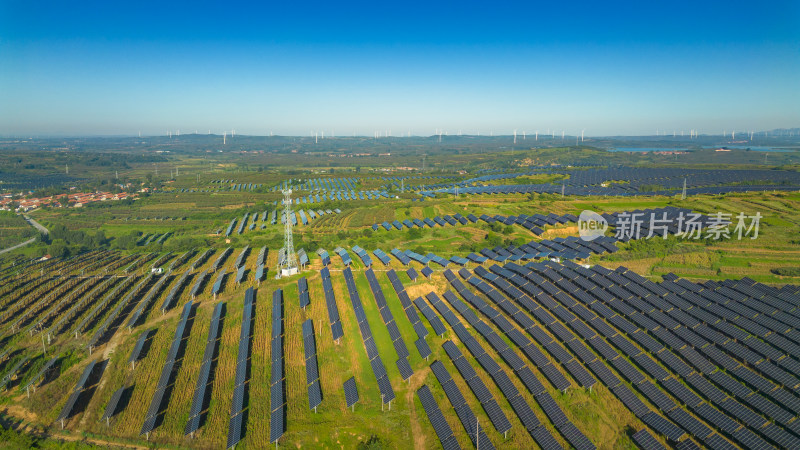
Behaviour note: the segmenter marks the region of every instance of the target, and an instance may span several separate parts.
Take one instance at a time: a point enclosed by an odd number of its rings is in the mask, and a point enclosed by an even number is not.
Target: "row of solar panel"
[[[596,379],[561,345],[545,334],[541,328],[533,327],[531,331],[537,342],[553,355],[584,388],[590,388],[596,383]],[[585,365],[594,361],[598,358],[570,331],[558,322],[549,321],[544,323],[563,343],[567,345]],[[458,272],[485,295],[512,315],[520,313],[519,309],[488,284],[470,275],[466,269],[462,269]],[[489,272],[481,266],[475,268],[475,273],[496,286],[509,297],[522,301],[531,300],[525,294],[506,281],[498,278],[495,274]],[[543,315],[547,311],[541,311],[539,315]]]
[[[323,284],[323,287],[332,335],[332,338],[335,342],[343,336],[343,328],[340,319],[340,317],[330,277],[330,270],[326,267],[324,267],[320,272]]]
[[[152,281],[154,275],[150,274],[145,277],[131,290],[123,298],[108,315],[89,340],[86,346],[90,349],[102,339],[105,335],[112,323],[114,323],[119,315],[128,304],[132,300],[139,295],[144,288]],[[95,319],[98,314],[101,310],[100,308],[94,308],[90,314],[75,328],[76,336],[79,331],[84,331],[89,322]]]
[[[428,330],[422,322],[413,305],[404,287],[400,281],[394,269],[387,271],[387,275],[400,301],[406,315],[413,327],[418,338],[414,343],[421,357],[426,359],[430,356],[432,352],[428,344],[425,339],[428,334]]]
[[[185,304],[178,324],[164,365],[141,429],[140,434],[149,434],[155,427],[157,416],[161,409],[164,395],[173,376],[173,369],[176,361],[175,359],[185,337],[186,327],[189,317],[193,308],[193,303],[190,301]]]
[[[184,272],[175,284],[170,290],[162,304],[161,308],[162,314],[166,312],[173,307],[173,303],[177,300],[177,298],[185,287],[188,281],[192,271],[192,268]]]
[[[286,429],[285,417],[286,415],[285,386],[285,379],[283,369],[285,363],[283,349],[283,291],[279,289],[273,292],[272,305],[271,359],[270,398],[270,443],[275,442],[285,433]]]
[[[382,403],[389,402],[395,398],[395,393],[389,381],[385,367],[378,353],[376,345],[359,295],[356,287],[352,272],[350,267],[346,267],[343,273],[352,305],[355,313],[362,338],[369,359],[381,394]]]
[[[212,377],[212,368],[214,355],[216,351],[219,338],[221,334],[221,321],[224,304],[220,302],[215,305],[210,325],[197,382],[185,430],[185,436],[193,433],[199,428],[200,422],[200,415],[206,402],[209,383]]]
[[[211,273],[217,271],[224,263],[227,258],[232,252],[232,248],[229,247],[222,251],[222,253],[215,260],[210,269]]]
[[[563,391],[572,385],[567,379],[532,341],[524,334],[515,329],[507,319],[487,303],[467,289],[465,285],[455,277],[452,271],[447,270],[444,274],[456,291],[479,311],[487,317],[517,345],[531,362],[540,370],[555,388]],[[549,351],[554,351],[554,344],[552,339],[514,304],[502,300],[499,304],[502,308],[522,329],[535,338],[540,345]],[[560,355],[563,353],[557,351],[553,352]]]
[[[520,380],[532,394],[538,391],[534,398],[558,430],[563,430],[562,434],[575,448],[584,449],[593,449],[594,445],[569,421],[560,408],[553,400],[533,373],[495,332],[473,314],[469,316],[476,320],[470,324],[475,328],[487,339],[504,358]],[[431,292],[426,297],[451,326],[461,340],[482,367],[490,376],[497,386],[512,405],[520,405],[514,410],[525,411],[520,416],[521,421],[524,417],[528,422],[524,423],[529,433],[542,426],[532,413],[528,414],[529,406],[505,372],[483,348],[479,342],[470,334],[461,322],[449,308],[441,301],[435,293]],[[464,311],[470,311],[463,303],[459,303],[459,310]],[[450,296],[451,300],[456,301],[455,296]]]
[[[414,373],[407,359],[410,355],[407,347],[403,339],[375,275],[371,267],[365,273],[372,292],[378,306],[380,314],[388,330],[398,358],[396,365],[404,381],[410,378]]]
[[[640,328],[634,325],[621,325],[626,323],[631,324],[620,316],[615,316],[612,322],[619,326],[623,326],[627,333],[641,344],[650,350],[669,367],[683,376],[690,376],[686,379],[690,382],[696,380],[704,380],[701,376],[691,373],[692,369],[681,360],[669,351],[663,351],[663,347],[651,338],[649,341],[643,338],[647,334],[642,332]],[[645,381],[640,372],[636,371],[626,360],[619,358],[612,360],[612,364],[632,382],[638,389],[642,390],[643,394],[663,410],[672,416],[680,416],[682,413],[677,413],[672,405],[671,401],[666,401],[664,397],[659,395],[660,391],[655,390],[651,384]],[[646,370],[650,370],[657,380],[664,380],[664,370],[652,369],[658,367],[651,359],[649,363],[639,363],[642,361],[647,361],[650,359],[643,354],[629,345],[625,345],[626,340],[622,339],[619,335],[615,336],[611,335],[610,340],[627,353],[633,353],[634,359]],[[565,273],[569,271],[573,274],[572,278],[577,279],[575,272],[556,264],[550,264],[540,265],[530,264],[529,267],[538,267],[542,269],[542,274],[552,279],[557,279],[556,283],[563,287],[566,283],[560,279],[560,273]],[[720,429],[718,425],[721,423],[717,418],[720,413],[706,404],[705,410],[705,415],[699,414],[703,418],[707,416],[715,418],[716,422],[710,422]],[[734,410],[738,412],[738,417],[742,418],[753,417],[744,411],[750,411],[734,401],[728,405],[739,405]],[[738,433],[749,441],[756,440],[761,439],[746,433]],[[684,357],[689,355],[689,361],[697,361],[696,355],[688,353],[685,350],[681,352]],[[713,438],[706,435],[694,435],[699,439],[703,440]],[[704,383],[695,388],[704,387],[707,392],[713,392],[707,388],[711,386]],[[782,435],[781,430],[776,430],[770,433],[774,436]],[[606,278],[606,281],[602,284],[606,286],[613,285],[610,279]],[[576,272],[584,269],[579,266],[573,265]],[[559,267],[558,273],[548,266]],[[620,280],[608,271],[608,274],[619,282]],[[690,431],[698,428],[694,426],[690,428],[683,427]],[[721,401],[719,397],[715,396],[718,406]],[[599,278],[601,277],[597,272],[593,278]],[[599,323],[600,319],[595,319],[598,321],[592,320],[592,323]],[[786,435],[778,439],[785,441]],[[618,379],[614,379],[613,382],[619,384]],[[713,411],[714,416],[710,416],[709,411]],[[683,424],[687,424],[687,420],[683,418]],[[669,385],[665,383],[665,387],[669,389]],[[602,342],[598,338],[595,342]],[[603,347],[598,347],[599,352]],[[595,339],[589,341],[591,344]],[[609,331],[604,334],[610,334]],[[607,375],[605,378],[610,379]],[[543,286],[547,286],[546,282]],[[607,380],[603,380],[608,384]],[[732,421],[728,423],[736,423]],[[745,422],[753,420],[746,420]]]
[[[148,308],[150,304],[157,296],[169,278],[169,273],[160,277],[153,287],[149,291],[142,300],[140,300],[139,304],[129,320],[127,326],[131,330],[137,323],[146,309]]]
[[[56,419],[58,421],[62,421],[68,418],[72,412],[73,409],[81,394],[89,387],[87,383],[96,365],[96,361],[93,360],[87,365],[67,401],[63,407],[59,415]]]
[[[302,332],[303,336],[305,357],[304,358],[306,370],[308,395],[309,401],[309,408],[314,409],[321,403],[322,397],[317,357],[313,321],[308,318],[302,325]]]

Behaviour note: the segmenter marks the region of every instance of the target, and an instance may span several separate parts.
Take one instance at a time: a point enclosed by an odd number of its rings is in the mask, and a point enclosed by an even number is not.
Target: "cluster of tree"
[[[61,224],[56,224],[51,227],[49,235],[42,235],[42,240],[47,246],[47,253],[54,257],[59,257],[82,253],[89,250],[103,247],[108,245],[109,240],[101,229],[92,234],[88,233],[83,230],[70,230]]]

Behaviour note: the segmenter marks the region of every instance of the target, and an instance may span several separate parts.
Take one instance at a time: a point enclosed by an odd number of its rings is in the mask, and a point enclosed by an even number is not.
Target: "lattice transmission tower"
[[[293,244],[293,236],[291,216],[292,216],[291,199],[292,189],[281,190],[284,196],[285,237],[283,250],[284,256],[283,262],[279,261],[278,273],[282,276],[289,276],[298,273],[298,266]]]

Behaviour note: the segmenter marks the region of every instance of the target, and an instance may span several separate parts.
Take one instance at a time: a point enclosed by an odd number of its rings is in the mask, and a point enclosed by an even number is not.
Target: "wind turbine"
[[[584,140],[584,134],[585,130],[584,128],[581,132],[581,142],[585,141]]]
[[[227,144],[226,143],[226,139],[227,131],[223,131],[223,145]]]
[[[513,143],[516,144],[517,131],[515,128],[513,134],[514,138]]]

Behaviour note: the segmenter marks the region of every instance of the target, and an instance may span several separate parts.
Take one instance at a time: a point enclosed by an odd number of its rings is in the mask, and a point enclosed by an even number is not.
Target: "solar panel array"
[[[317,253],[320,257],[322,261],[323,266],[328,266],[330,263],[330,257],[327,251],[323,249],[319,249],[318,248]]]
[[[486,339],[503,358],[534,398],[553,424],[570,443],[574,447],[580,449],[594,449],[594,445],[572,424],[552,398],[544,389],[541,383],[524,363],[492,329],[474,315],[465,312],[470,310],[461,302],[451,295],[449,300],[458,305],[457,310],[474,321],[468,323]],[[539,431],[533,432],[542,425],[536,417],[528,413],[530,407],[500,365],[489,355],[455,315],[438,297],[435,293],[431,292],[426,297],[451,326],[457,335],[480,365],[490,376],[512,406],[516,405],[515,412],[533,438],[549,439]],[[541,447],[547,447],[541,443]]]
[[[537,235],[541,235],[543,232],[542,228],[548,225],[574,223],[578,221],[577,217],[571,214],[566,214],[561,216],[551,213],[547,215],[535,214],[530,216],[523,214],[516,216],[504,216],[500,215],[490,216],[483,214],[479,217],[470,214],[471,218],[464,217],[460,214],[439,216],[429,218],[409,220],[405,220],[401,223],[394,224],[394,228],[400,229],[404,226],[409,229],[416,227],[421,228],[428,227],[433,228],[437,225],[443,227],[449,225],[451,226],[464,225],[477,222],[479,220],[489,223],[498,222],[507,225],[517,224],[531,231]],[[377,223],[372,226],[373,230],[379,230],[380,226]],[[384,222],[383,228],[390,231],[392,227],[386,227],[387,222]]]
[[[224,287],[224,285],[226,274],[226,269],[221,269],[218,274],[212,287],[212,294],[216,296],[216,295],[220,293]]]
[[[423,384],[417,391],[417,395],[427,415],[444,450],[455,449],[461,449],[455,437],[451,428],[445,419],[428,386]]]
[[[239,254],[236,259],[234,263],[234,268],[238,269],[243,266],[250,251],[249,245],[246,245]]]
[[[482,427],[480,427],[476,417],[464,397],[462,393],[443,364],[437,360],[430,365],[432,371],[438,380],[464,428],[476,448],[491,449],[495,449]]]
[[[56,420],[57,421],[63,421],[70,417],[76,403],[81,395],[87,387],[87,383],[96,365],[96,361],[91,361],[84,370],[72,392]]]
[[[284,358],[283,297],[281,289],[273,291],[272,312],[272,326],[270,347],[271,351],[270,408],[270,443],[275,442],[286,432],[286,410],[284,366],[285,362]]]
[[[396,322],[381,289],[378,281],[371,267],[365,273],[372,292],[379,309],[379,312],[388,330],[398,358],[396,364],[404,381],[408,379],[413,375],[413,371],[407,359],[410,355],[407,347],[402,337]]]
[[[338,309],[336,302],[332,284],[330,277],[330,270],[326,267],[324,267],[320,272],[322,280],[328,314],[332,335],[332,339],[335,341],[343,337],[343,330]]]
[[[346,402],[346,406],[349,408],[359,401],[359,396],[355,379],[353,376],[343,383],[343,388],[345,395]]]
[[[30,360],[30,355],[23,355],[14,365],[10,370],[5,373],[0,381],[0,389],[5,389],[8,384],[14,377],[18,375],[19,370]]]
[[[241,440],[243,433],[243,421],[245,394],[246,386],[248,381],[247,376],[250,358],[252,335],[252,324],[254,320],[254,306],[255,296],[254,291],[252,287],[246,290],[245,294],[240,332],[239,349],[238,347],[234,390],[230,413],[229,427],[226,448],[232,448]],[[207,346],[216,345],[209,342]],[[281,291],[275,291],[279,296]]]
[[[44,380],[46,376],[52,368],[52,367],[60,358],[60,356],[56,356],[51,359],[30,379],[26,385],[22,387],[22,390],[27,390],[32,387],[36,387],[38,384]]]
[[[247,271],[245,265],[241,265],[243,266],[238,267],[236,276],[235,280],[236,280],[237,285],[239,285],[243,282],[246,281],[246,275]]]
[[[130,291],[125,296],[106,317],[104,321],[97,330],[89,341],[87,347],[91,350],[100,340],[104,338],[109,328],[123,310],[128,304],[132,300],[139,295],[142,291],[153,279],[153,275],[151,274],[146,277]],[[84,330],[84,328],[93,318],[91,313],[75,329],[76,333]],[[93,313],[99,312],[99,309]]]
[[[91,277],[88,279],[83,279],[76,277],[65,277],[67,281],[51,290],[47,291],[36,301],[31,305],[27,305],[21,310],[7,310],[5,314],[6,318],[15,317],[15,319],[9,327],[12,333],[17,331],[26,325],[32,320],[43,312],[52,302],[70,292],[73,288],[88,285],[89,288],[101,281],[101,278],[95,277]]]
[[[145,311],[155,299],[158,295],[169,277],[169,273],[165,275],[161,276],[145,296],[139,303],[139,304],[129,320],[127,325],[129,329],[132,329],[137,323]]]
[[[344,265],[347,266],[351,266],[349,265],[353,262],[349,254],[345,249],[341,247],[334,248],[334,252],[340,256]]]
[[[593,363],[597,358],[575,334],[553,319],[542,311],[537,319],[541,316],[540,320],[550,332],[559,339],[560,343],[546,335],[540,327],[531,321],[525,321],[531,326],[525,329],[543,347],[585,388],[591,388],[597,381],[578,360],[585,364]],[[473,285],[495,303],[506,311],[509,315],[522,314],[520,308],[509,301],[491,286],[478,278],[472,277],[465,268],[458,271]],[[489,272],[484,267],[476,267],[475,273],[496,286],[504,293],[511,298],[526,302],[530,305],[531,299],[523,292],[506,281]],[[570,319],[574,317],[561,312],[562,319]],[[563,347],[567,347],[578,357],[577,359]],[[587,333],[588,337],[593,337],[594,333]],[[555,308],[554,312],[558,313],[562,310]]]
[[[373,253],[377,259],[381,261],[384,265],[388,266],[390,263],[390,259],[388,255],[380,249],[377,249],[373,251]]]
[[[196,296],[200,295],[204,288],[206,282],[210,275],[208,271],[209,270],[205,270],[197,276],[190,292],[191,299],[194,300]]]
[[[222,251],[222,252],[217,258],[211,266],[210,271],[213,272],[217,271],[224,263],[227,258],[232,252],[232,248],[229,247]]]
[[[366,316],[350,267],[346,267],[343,273],[347,286],[350,298],[356,317],[368,358],[372,367],[381,395],[382,403],[389,402],[395,398],[395,393],[389,381],[385,366],[380,357],[368,322]]]
[[[30,323],[30,321],[37,320],[34,324],[30,325],[27,330],[30,334],[39,331],[48,326],[55,317],[64,311],[66,307],[76,302],[80,298],[89,298],[95,300],[101,296],[120,279],[116,277],[91,277],[70,291],[61,292],[56,296],[61,298],[55,306],[44,308],[40,311],[29,311],[31,314],[30,320],[27,320],[23,323]]]
[[[576,318],[566,323],[587,339],[590,330],[599,333],[586,341],[669,419],[665,419],[639,401],[601,361],[590,366],[600,380],[610,388],[620,400],[649,426],[672,441],[678,441],[686,433],[709,446],[722,439],[710,426],[744,447],[768,446],[767,440],[781,447],[797,443],[790,422],[798,411],[789,412],[796,396],[781,393],[784,389],[776,387],[752,390],[747,382],[765,379],[748,367],[758,367],[762,356],[752,363],[743,358],[749,353],[735,354],[746,345],[729,347],[727,333],[737,333],[736,328],[728,327],[720,314],[728,314],[710,299],[722,300],[727,298],[704,287],[672,278],[658,285],[623,268],[613,271],[596,266],[590,269],[571,263],[530,264],[526,268],[511,263],[491,270],[509,280],[518,274],[517,283],[527,282],[531,291],[539,289],[535,297],[555,310],[566,306]],[[751,338],[744,341],[755,347],[764,347]],[[759,414],[776,420],[770,425]],[[640,370],[619,354],[636,362]],[[641,371],[651,376],[655,383],[648,380]],[[719,370],[715,363],[726,369],[727,374]],[[727,316],[736,321],[740,315]],[[635,341],[645,352],[631,344]],[[716,310],[716,315],[705,307]]]
[[[199,267],[203,265],[214,252],[214,249],[207,249],[195,259],[190,267],[191,270],[194,270]]]
[[[106,406],[100,420],[108,420],[118,413],[118,409],[119,403],[124,393],[128,388],[126,386],[122,386],[113,393]]]
[[[191,250],[187,251],[182,254],[177,258],[171,262],[167,269],[168,272],[176,269],[182,265],[190,258],[196,254],[196,249]]]
[[[257,266],[265,264],[267,255],[268,255],[268,250],[266,246],[265,246],[260,249],[260,250],[257,256],[256,264]]]
[[[446,329],[443,324],[439,318],[436,314],[421,297],[417,297],[413,302],[415,306],[419,309],[431,325],[436,335],[443,336],[446,331]]]
[[[74,303],[72,307],[65,313],[60,316],[58,321],[47,330],[48,335],[51,339],[67,329],[72,320],[76,317],[96,299],[92,297],[86,296]],[[130,287],[135,280],[135,276],[127,276],[121,280],[118,284],[116,284],[112,291],[105,295],[100,301],[95,303],[95,305],[83,320],[86,321],[96,318],[99,311],[106,307],[113,299]]]
[[[462,377],[466,382],[486,413],[495,429],[499,432],[504,433],[511,429],[511,424],[493,396],[475,370],[469,363],[458,348],[452,341],[448,340],[442,346]],[[524,420],[522,424],[528,424]],[[534,420],[536,416],[531,416]]]
[[[390,252],[392,256],[393,256],[398,259],[401,263],[405,265],[409,265],[411,261],[409,257],[404,253],[398,249],[397,248],[393,248]]]
[[[190,301],[184,305],[180,320],[175,331],[173,339],[164,365],[149,407],[146,414],[142,427],[139,435],[148,434],[154,429],[159,411],[160,412],[165,393],[173,376],[173,370],[176,362],[176,358],[181,346],[186,333],[186,326],[194,304]]]
[[[528,336],[514,328],[508,320],[489,304],[471,292],[451,271],[447,269],[445,276],[458,293],[483,314],[487,317],[500,329],[545,376],[552,386],[560,390],[565,390],[571,386],[569,380],[552,364],[550,360]],[[524,330],[535,339],[547,350],[549,345],[554,350],[553,339],[546,336],[548,335],[513,304],[501,302],[504,311]],[[562,351],[552,351],[559,355],[569,355],[559,346]],[[445,296],[448,300],[452,302],[451,297]]]
[[[175,284],[171,289],[166,297],[163,302],[161,308],[162,314],[165,313],[172,308],[174,303],[180,295],[180,294],[186,285],[188,281],[192,271],[192,269],[187,269],[181,276]]]
[[[313,322],[311,319],[307,319],[302,325],[302,332],[304,344],[306,374],[309,405],[309,409],[315,409],[322,402],[322,396],[319,371],[316,350]]]
[[[406,315],[408,319],[411,323],[418,337],[415,344],[422,358],[426,358],[432,354],[431,350],[425,339],[429,332],[422,322],[413,305],[403,285],[399,279],[395,271],[392,269],[386,273],[400,301]]]
[[[302,276],[298,281],[299,307],[303,308],[307,307],[310,303],[310,297],[308,283],[306,278]]]
[[[127,363],[134,363],[139,360],[142,356],[142,351],[146,342],[156,331],[156,329],[149,329],[140,333],[139,337],[138,337]]]
[[[304,267],[309,264],[309,258],[306,252],[303,248],[302,248],[297,251],[298,263],[300,267]]]
[[[221,334],[221,322],[224,304],[220,302],[215,305],[212,316],[205,348],[200,368],[187,423],[185,427],[185,436],[193,433],[199,428],[202,411],[208,398],[208,391],[209,383],[212,378],[212,373],[215,366],[214,357]]]
[[[372,267],[372,260],[368,253],[361,247],[357,245],[355,245],[351,248],[362,261],[365,267]]]
[[[732,192],[746,192],[766,190],[794,190],[800,183],[798,175],[789,171],[749,170],[720,170],[673,168],[644,168],[618,167],[612,168],[567,169],[563,168],[548,171],[552,173],[569,174],[569,178],[563,181],[561,186],[551,184],[481,185],[483,182],[518,177],[525,173],[487,175],[462,181],[458,187],[458,194],[471,195],[549,193],[567,195],[580,196],[603,195],[625,196],[638,195],[675,195],[682,187],[684,180],[687,180],[687,195],[703,194],[718,194]],[[456,186],[452,184],[446,187],[433,188],[417,191],[422,197],[433,197],[435,193],[455,194]],[[743,180],[766,181],[760,185],[731,185],[736,182]],[[641,186],[656,184],[665,188],[653,191],[641,189]],[[614,183],[609,185],[602,185],[609,180],[626,180],[625,184]],[[540,169],[526,173],[541,173]]]

